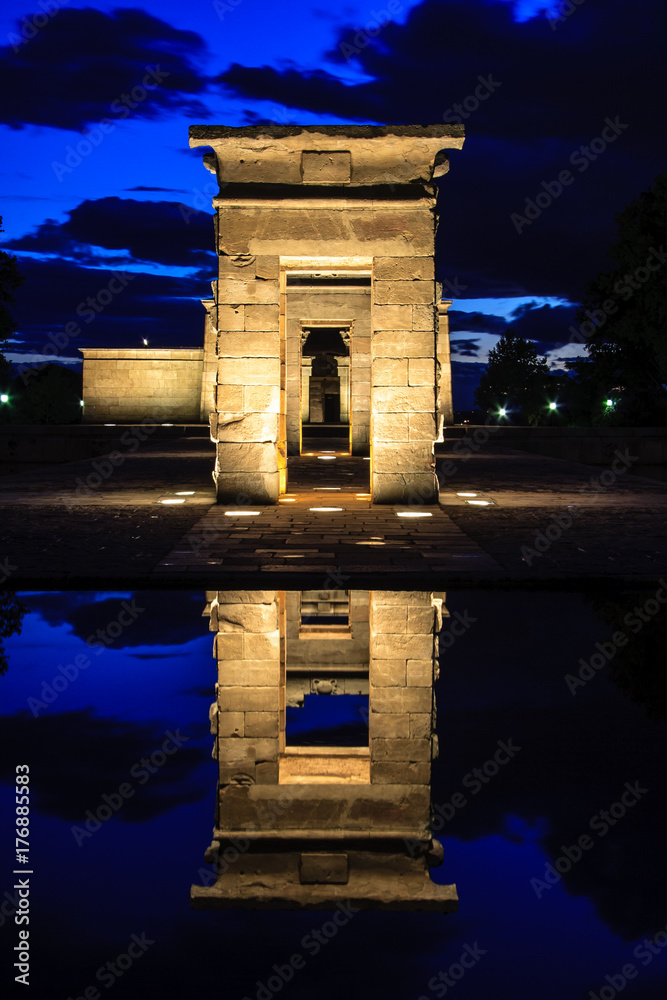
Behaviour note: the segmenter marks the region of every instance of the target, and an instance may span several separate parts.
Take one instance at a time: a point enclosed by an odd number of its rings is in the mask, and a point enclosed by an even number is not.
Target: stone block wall
[[[230,789],[265,784],[276,785],[278,781],[280,658],[279,604],[276,591],[226,591],[215,594],[210,607],[210,629],[215,632],[214,651],[218,666],[217,699],[212,712],[216,741],[216,753],[219,764],[220,805],[221,809]]]
[[[370,603],[370,713],[371,783],[376,784],[430,786],[431,762],[433,754],[434,704],[433,683],[437,662],[440,613],[431,593],[384,591],[372,591]]]
[[[372,491],[374,503],[429,503],[438,498],[434,470],[433,445],[436,433],[435,414],[436,405],[435,292],[433,256],[410,256],[376,257],[373,263],[372,408]]]
[[[81,348],[84,357],[83,374],[84,423],[137,423],[150,416],[157,422],[186,423],[200,423],[203,349],[137,349]]]
[[[215,411],[211,416],[211,438],[218,445],[214,476],[219,501],[230,503],[255,502],[276,503],[280,490],[281,386],[281,341],[279,329],[279,265],[277,256],[227,255],[221,253],[219,258],[218,299],[217,378]]]

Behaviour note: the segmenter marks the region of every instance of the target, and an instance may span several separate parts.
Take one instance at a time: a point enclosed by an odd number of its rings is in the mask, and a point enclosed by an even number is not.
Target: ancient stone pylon
[[[431,759],[437,753],[433,683],[438,673],[438,641],[444,609],[442,593],[350,590],[333,592],[230,591],[207,594],[218,669],[217,696],[210,713],[219,770],[215,827],[206,858],[211,867],[200,872],[203,885],[192,886],[191,901],[194,908],[332,908],[346,901],[355,907],[450,912],[457,910],[456,886],[433,884],[428,867],[442,863],[442,846],[431,838]],[[308,695],[317,700],[369,693],[366,716],[369,726],[358,746],[292,745],[287,735],[286,706],[302,704]],[[347,625],[304,626],[305,603],[330,605],[347,602]]]
[[[216,398],[209,425],[218,450],[214,475],[219,502],[275,503],[287,487],[287,457],[300,452],[305,382],[302,346],[314,329],[338,332],[345,346],[338,359],[351,454],[370,455],[372,501],[382,503],[433,502],[437,496],[432,447],[443,423],[452,422],[451,381],[447,316],[434,275],[434,241],[437,221],[435,179],[448,171],[447,149],[463,146],[462,125],[319,126],[260,126],[245,127],[191,126],[189,145],[211,147],[203,162],[217,177],[220,192],[214,197],[219,273],[208,312],[218,325],[215,357],[210,346],[204,367],[217,360]]]

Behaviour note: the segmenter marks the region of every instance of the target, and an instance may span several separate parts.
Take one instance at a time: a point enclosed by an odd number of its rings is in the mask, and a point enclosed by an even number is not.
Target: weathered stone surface
[[[280,386],[276,384],[274,385],[252,385],[243,387],[243,411],[248,414],[254,412],[262,412],[280,413]],[[225,407],[221,409],[231,409],[232,407]]]
[[[415,659],[407,661],[407,684],[411,687],[430,687],[433,682],[433,664],[431,659]]]
[[[409,417],[413,416],[422,416],[422,414],[410,414],[401,413],[397,414],[387,413],[376,413],[373,420],[374,436],[376,443],[381,441],[394,442],[405,442],[409,441],[410,431]]]
[[[219,668],[219,686],[238,686],[269,687],[280,684],[280,666],[278,660],[254,661],[247,660],[241,661],[221,661]],[[246,735],[260,735],[250,733],[246,732]]]
[[[419,713],[431,712],[432,704],[432,691],[422,688],[405,689],[397,688],[379,688],[373,687],[371,694],[371,712],[394,714]],[[371,667],[371,678],[373,675],[373,667]]]
[[[380,606],[374,599],[372,613],[372,627],[375,634],[402,633],[407,631],[407,618],[408,610],[406,606],[395,605],[387,606]]]
[[[405,686],[406,680],[406,659],[381,659],[377,658],[373,660],[370,680],[371,684],[377,687],[398,687]],[[374,643],[374,650],[377,642],[377,637]]]
[[[372,371],[372,381],[374,386],[407,386],[408,374],[408,361],[405,359],[376,358],[373,364]]]
[[[278,470],[276,444],[265,444],[253,442],[238,443],[225,441],[220,443],[218,447],[215,472],[219,474],[223,474],[239,472],[260,473],[272,473]]]
[[[219,337],[217,352],[219,358],[274,358],[279,357],[280,347],[278,332],[257,332],[250,335],[246,332],[224,334]]]
[[[303,183],[349,183],[351,179],[351,155],[349,151],[332,151],[334,152],[305,150],[302,152],[301,171]]]
[[[313,853],[301,853],[299,873],[301,884],[348,884],[348,856],[344,853]]]
[[[435,609],[431,606],[426,607],[408,607],[408,632],[414,633],[429,634],[434,632],[435,624]]]
[[[373,261],[373,274],[375,279],[392,281],[397,280],[434,280],[434,262],[432,256],[415,256],[403,257],[397,256],[395,257],[375,257]]]
[[[218,733],[219,737],[244,737],[244,712],[218,711]]]
[[[240,504],[260,504],[277,503],[279,494],[279,472],[266,472],[268,473],[235,472],[215,473],[218,502],[230,506],[236,506]]]
[[[407,358],[425,358],[432,357],[434,349],[434,338],[432,334],[402,330],[391,331],[387,330],[382,330],[374,333],[372,339],[372,354],[374,358],[384,357]]]
[[[373,322],[374,330],[379,331],[401,331],[410,330],[412,326],[412,305],[375,305],[373,311]]]
[[[244,442],[263,443],[277,443],[279,435],[279,415],[275,413],[251,413],[251,414],[223,412],[217,414],[216,427],[217,440],[221,442],[240,443]]]
[[[428,472],[433,464],[433,446],[428,444],[377,442],[373,452],[373,468],[375,473],[404,473],[414,474],[420,472]]]
[[[409,437],[410,441],[426,440],[431,443],[435,440],[436,432],[435,417],[433,413],[408,413]]]
[[[375,665],[375,660],[386,659],[394,660],[398,658],[431,659],[433,650],[433,637],[429,635],[419,635],[403,632],[394,633],[376,633],[373,638],[371,651]]]
[[[378,412],[433,412],[434,406],[434,391],[432,387],[394,387],[390,386],[376,388],[373,393],[374,405]]]
[[[391,281],[375,280],[373,287],[375,304],[433,304],[435,291],[433,281],[411,280],[407,281],[399,280]]]
[[[435,367],[433,359],[410,359],[408,363],[408,384],[411,386],[426,386],[433,387],[435,376]]]
[[[431,761],[431,739],[422,739],[378,738],[372,740],[371,751],[372,761],[388,760],[393,761]]]
[[[249,737],[271,737],[275,738],[278,736],[279,722],[277,713],[263,712],[246,712],[244,719],[244,728],[245,734]]]
[[[434,305],[414,305],[412,308],[412,329],[416,331],[435,331],[435,309]]]
[[[245,634],[242,641],[243,659],[250,660],[261,660],[278,659],[280,654],[280,642],[278,630],[274,632],[260,635]]]
[[[232,305],[224,303],[220,303],[217,310],[218,324],[218,328],[221,332],[228,331],[243,331],[244,327],[244,306],[236,304]]]
[[[240,590],[227,590],[215,592],[215,599],[219,605],[232,604],[247,604],[251,605],[262,604],[273,604],[277,597],[277,592],[274,590],[256,591]]]
[[[248,332],[259,331],[278,331],[279,327],[279,309],[278,305],[253,304],[245,306],[245,329]]]
[[[411,716],[407,714],[401,715],[395,715],[375,713],[371,713],[369,719],[369,733],[371,740],[379,737],[390,738],[408,738],[411,736],[410,727],[410,722]]]
[[[278,739],[261,738],[251,739],[219,738],[218,743],[218,755],[221,763],[231,763],[244,760],[257,761],[276,760],[278,755]]]
[[[401,474],[379,473],[374,470],[372,476],[372,487],[374,502],[407,505],[412,507],[422,504],[426,505],[436,503],[438,496],[438,490],[434,472],[421,474]]]
[[[434,726],[434,720],[432,715],[429,711],[428,713],[414,713],[409,715],[409,736],[414,739],[429,739],[432,734]]]
[[[244,411],[244,388],[240,385],[226,385],[218,384],[216,388],[216,407],[218,411],[230,411],[235,412]],[[217,425],[217,413],[216,415],[216,427]]]
[[[409,762],[371,761],[371,783],[376,784],[412,784],[429,786],[431,766],[429,761]]]
[[[220,358],[218,364],[218,380],[219,384],[248,386],[255,385],[271,385],[280,386],[280,361],[277,356],[272,358]]]
[[[231,304],[278,303],[279,290],[278,281],[252,279],[248,280],[236,280],[229,278],[221,278],[218,285],[219,301]]]
[[[279,707],[279,698],[278,687],[265,687],[231,686],[224,688],[224,693],[219,694],[219,706],[221,711],[236,712],[277,712]]]

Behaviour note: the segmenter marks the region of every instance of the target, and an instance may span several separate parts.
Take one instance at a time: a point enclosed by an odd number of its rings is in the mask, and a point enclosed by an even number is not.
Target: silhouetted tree
[[[667,323],[667,173],[658,176],[649,190],[643,192],[616,216],[616,239],[608,251],[615,267],[601,273],[590,282],[577,317],[587,338],[588,360],[571,363],[570,367],[582,388],[590,393],[590,420],[594,423],[634,424],[663,423],[667,420],[667,338],[664,333]],[[614,398],[614,406],[606,407],[605,398]]]
[[[4,645],[1,640],[15,634],[21,634],[23,618],[28,610],[17,600],[14,592],[9,590],[0,590],[0,675],[4,675],[8,668],[8,660]]]
[[[549,394],[549,369],[545,358],[538,356],[535,343],[508,331],[490,351],[487,367],[474,394],[476,404],[486,412],[497,413],[500,408],[517,411],[520,422],[539,423],[548,412]]]

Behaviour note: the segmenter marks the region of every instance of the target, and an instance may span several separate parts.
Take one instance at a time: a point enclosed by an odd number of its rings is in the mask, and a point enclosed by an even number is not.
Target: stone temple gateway
[[[435,180],[448,170],[447,150],[462,148],[464,130],[460,125],[328,126],[261,126],[246,127],[192,126],[189,145],[210,147],[203,161],[219,182],[219,194],[213,199],[219,270],[207,308],[207,335],[204,349],[202,399],[212,399],[211,435],[218,448],[214,476],[219,502],[273,504],[288,488],[287,458],[301,453],[304,426],[333,423],[347,427],[350,454],[370,457],[371,495],[375,503],[434,502],[438,497],[432,450],[443,426],[453,421],[447,306],[434,279],[434,241],[437,222]]]

